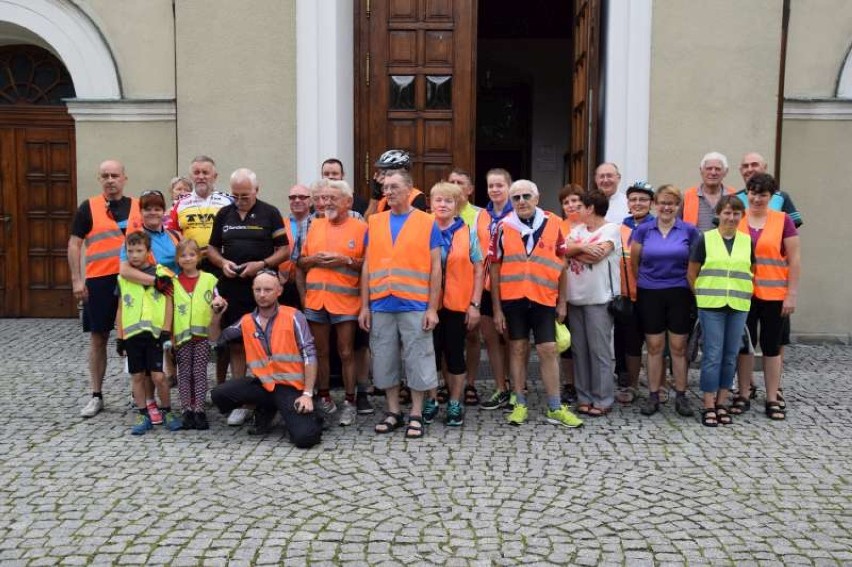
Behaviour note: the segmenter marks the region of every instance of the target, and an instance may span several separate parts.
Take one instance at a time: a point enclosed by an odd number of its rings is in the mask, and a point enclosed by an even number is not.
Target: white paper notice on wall
[[[558,153],[556,147],[551,145],[544,145],[535,149],[535,170],[540,173],[556,171]]]

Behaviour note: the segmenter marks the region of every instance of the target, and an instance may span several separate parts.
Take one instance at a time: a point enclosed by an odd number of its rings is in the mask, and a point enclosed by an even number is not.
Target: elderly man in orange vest
[[[263,434],[269,431],[276,412],[280,414],[291,441],[299,448],[310,448],[320,442],[322,430],[321,420],[314,411],[313,394],[317,370],[317,359],[313,337],[304,315],[296,309],[278,304],[278,298],[283,290],[276,273],[265,268],[253,278],[252,291],[257,307],[254,311],[244,315],[234,324],[219,332],[222,314],[228,307],[227,301],[219,295],[210,303],[214,313],[209,332],[210,339],[222,343],[241,338],[245,349],[247,365],[254,377],[236,378],[219,385],[211,393],[211,400],[224,415],[244,405],[255,405],[255,426],[249,434]]]
[[[529,180],[517,180],[510,187],[509,194],[514,211],[501,220],[492,239],[489,255],[494,323],[498,331],[509,338],[510,371],[514,379],[516,403],[508,419],[509,424],[518,426],[527,421],[528,412],[525,392],[528,360],[530,350],[529,335],[532,330],[540,362],[540,371],[547,394],[548,410],[545,417],[549,423],[569,427],[580,427],[583,423],[561,403],[560,394],[558,358],[555,339],[555,322],[565,318],[566,310],[564,263],[565,245],[558,217],[537,207],[540,195],[537,186]]]
[[[413,185],[411,177],[405,171],[395,170],[384,177],[383,188],[390,210],[372,215],[368,218],[367,249],[361,276],[361,309],[358,322],[363,329],[370,332],[370,344],[373,355],[373,374],[375,387],[387,391],[387,416],[375,428],[376,433],[390,433],[402,425],[399,396],[401,378],[400,363],[404,364],[407,384],[412,393],[412,402],[406,438],[420,438],[424,435],[422,411],[425,392],[438,386],[432,331],[438,323],[437,311],[441,285],[441,234],[432,216],[415,208],[409,200]]]
[[[123,164],[116,160],[108,160],[101,163],[98,170],[97,178],[102,188],[102,193],[83,202],[74,216],[67,252],[74,296],[83,306],[83,330],[90,333],[89,367],[92,396],[80,413],[82,417],[93,417],[103,409],[102,385],[107,363],[106,348],[109,335],[114,326],[118,305],[118,297],[115,293],[120,265],[120,253],[123,246],[125,233],[141,230],[142,220],[138,201],[122,195],[127,179]],[[82,276],[81,262],[84,243],[86,250],[85,280]]]
[[[722,196],[726,194],[734,194],[735,188],[723,184],[729,168],[727,157],[718,152],[711,152],[704,155],[700,163],[699,170],[702,182],[699,186],[686,189],[678,216],[686,222],[693,224],[702,232],[714,229],[717,225],[714,221],[716,217],[715,208]]]

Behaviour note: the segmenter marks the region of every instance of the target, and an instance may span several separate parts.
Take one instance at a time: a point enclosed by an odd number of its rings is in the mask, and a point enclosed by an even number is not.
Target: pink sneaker
[[[152,401],[153,402],[148,402],[147,407],[149,417],[153,425],[158,425],[163,423],[163,417],[156,403]]]

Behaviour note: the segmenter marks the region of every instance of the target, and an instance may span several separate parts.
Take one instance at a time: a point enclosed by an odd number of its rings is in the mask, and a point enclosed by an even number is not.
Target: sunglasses
[[[512,195],[511,197],[512,201],[517,203],[521,201],[522,200],[526,201],[530,201],[533,197],[533,195],[529,193],[522,193],[524,194],[520,194]]]
[[[306,200],[310,198],[310,196],[306,195],[289,195],[287,199],[291,201],[300,200]]]

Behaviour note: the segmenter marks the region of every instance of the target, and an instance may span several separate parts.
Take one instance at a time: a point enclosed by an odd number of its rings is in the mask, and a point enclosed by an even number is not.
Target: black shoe
[[[577,402],[577,394],[576,389],[574,385],[567,385],[563,388],[561,400],[563,404],[567,405],[571,405]]]
[[[255,410],[253,426],[248,431],[248,435],[266,435],[272,431],[272,422],[276,414],[275,410],[271,410],[259,408]]]
[[[364,415],[373,414],[375,410],[369,399],[367,392],[358,392],[356,396],[356,410],[359,415]]]
[[[653,415],[659,411],[659,407],[660,405],[659,401],[649,397],[644,404],[640,410],[641,415],[649,416]]]
[[[185,430],[196,429],[196,424],[195,413],[191,411],[184,411],[182,414],[182,420],[183,426],[181,427]]]
[[[205,412],[195,412],[194,417],[194,421],[195,429],[200,430],[209,430],[209,423]]]

